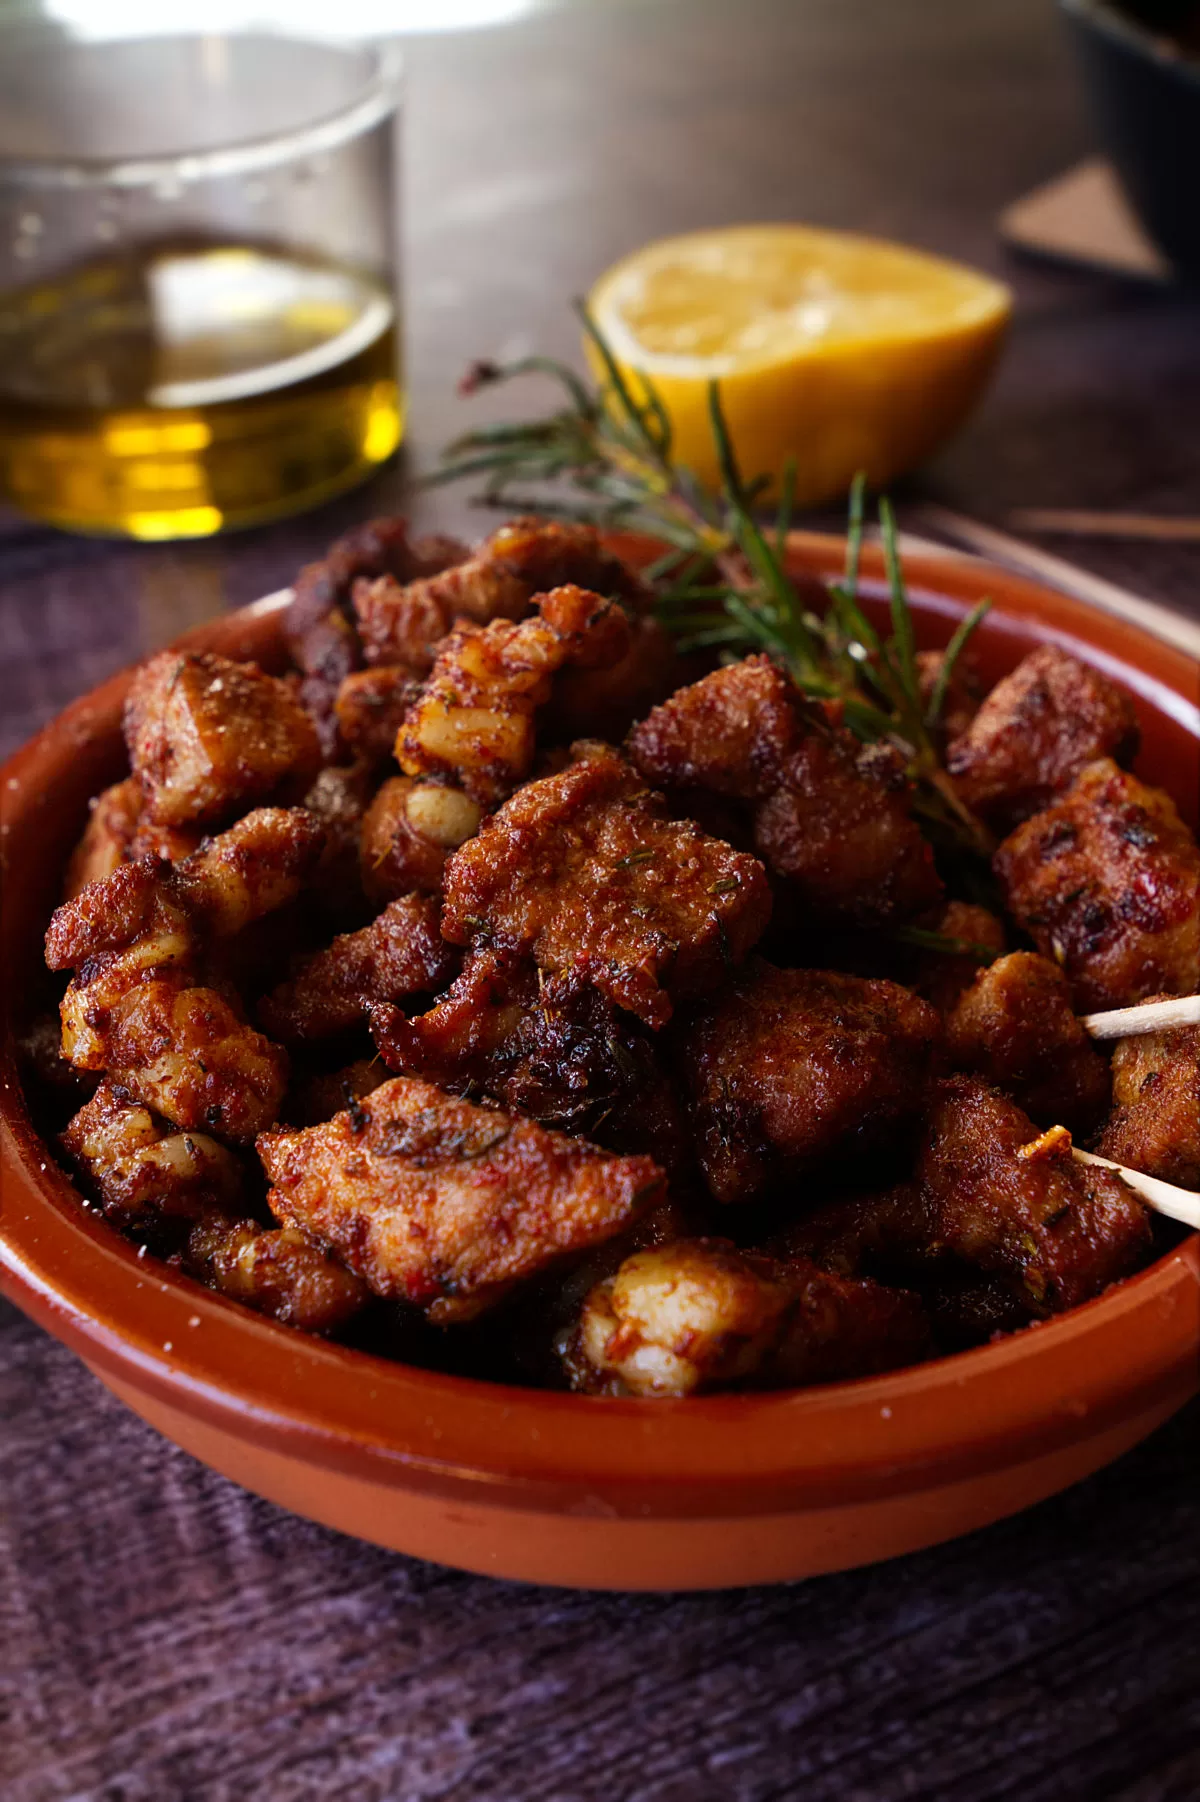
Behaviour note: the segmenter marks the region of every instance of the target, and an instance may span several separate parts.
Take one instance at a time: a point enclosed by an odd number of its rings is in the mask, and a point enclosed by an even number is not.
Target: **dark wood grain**
[[[700,1597],[603,1597],[523,1589],[459,1576],[351,1542],[245,1495],[168,1446],[123,1410],[59,1347],[0,1305],[0,1797],[6,1802],[381,1802],[777,1802],[1194,1802],[1200,1794],[1200,1413],[1193,1407],[1109,1471],[1014,1521],[896,1564],[786,1589]],[[469,416],[452,383],[469,355],[574,346],[564,301],[621,252],[651,235],[729,219],[798,217],[888,234],[977,262],[1015,282],[1020,308],[1006,365],[978,419],[901,499],[936,497],[1001,522],[1010,507],[1035,504],[1195,510],[1200,493],[1200,312],[1191,300],[1006,259],[993,236],[995,210],[1084,151],[1087,134],[1047,0],[607,0],[484,33],[414,41],[410,56],[407,272],[414,465]],[[395,466],[362,493],[308,518],[215,543],[167,548],[88,545],[13,519],[0,520],[0,733],[8,749],[84,687],[195,621],[277,586],[348,522],[408,496],[406,468]],[[1144,592],[1200,612],[1200,551],[1108,544],[1068,552]],[[419,500],[421,519],[476,530],[460,497]]]

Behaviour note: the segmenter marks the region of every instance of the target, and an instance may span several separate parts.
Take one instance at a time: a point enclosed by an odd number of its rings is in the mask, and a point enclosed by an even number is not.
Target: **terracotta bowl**
[[[675,1403],[584,1399],[432,1374],[313,1340],[261,1320],[146,1258],[78,1204],[80,1199],[31,1124],[11,1052],[66,856],[84,821],[88,797],[123,773],[118,721],[128,676],[119,676],[68,710],[0,773],[4,885],[0,930],[0,1003],[6,1042],[0,1079],[0,1278],[5,1294],[79,1354],[105,1385],[166,1436],[236,1482],[304,1515],[385,1546],[474,1571],[553,1584],[666,1590],[774,1582],[880,1560],[960,1534],[1027,1506],[1094,1471],[1148,1434],[1200,1388],[1200,1249],[1194,1236],[1141,1274],[1067,1316],[990,1346],[888,1376],[799,1392],[721,1397]],[[907,563],[922,644],[943,645],[964,610],[985,592],[997,603],[977,647],[991,679],[1047,638],[1077,649],[1135,692],[1146,731],[1141,771],[1170,790],[1195,821],[1200,750],[1196,660],[1121,622],[969,559],[915,556]],[[279,666],[279,599],[211,623],[189,641]],[[840,541],[797,535],[795,566],[830,575],[841,565]],[[865,578],[881,594],[879,557],[866,554]]]

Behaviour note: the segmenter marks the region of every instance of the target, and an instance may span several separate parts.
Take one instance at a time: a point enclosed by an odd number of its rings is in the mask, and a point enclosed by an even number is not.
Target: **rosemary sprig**
[[[769,478],[746,479],[737,462],[717,383],[709,385],[709,415],[722,481],[719,495],[707,493],[691,471],[673,461],[670,416],[648,375],[630,382],[585,305],[576,306],[602,374],[594,389],[563,363],[535,355],[509,364],[475,363],[460,386],[466,394],[528,374],[548,375],[561,386],[564,404],[537,419],[482,427],[449,444],[431,483],[483,476],[483,504],[645,532],[669,547],[645,574],[656,587],[659,617],[682,649],[710,649],[729,656],[762,649],[787,668],[803,692],[815,699],[840,703],[846,724],[866,743],[886,739],[903,752],[915,787],[917,815],[935,847],[986,857],[991,847],[987,834],[956,794],[936,755],[936,729],[957,662],[988,608],[983,601],[959,624],[927,700],[922,694],[913,628],[891,505],[880,501],[879,524],[888,583],[890,635],[877,631],[859,600],[859,576],[865,524],[865,481],[857,477],[851,492],[845,571],[821,617],[810,612],[787,572],[786,550],[797,482],[794,461],[782,471],[777,515],[770,529],[760,524],[755,509]]]

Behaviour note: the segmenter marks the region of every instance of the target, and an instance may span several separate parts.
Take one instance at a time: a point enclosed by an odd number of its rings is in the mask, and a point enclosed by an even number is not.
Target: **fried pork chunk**
[[[872,923],[908,916],[934,904],[942,893],[930,850],[910,813],[911,792],[899,756],[886,745],[863,746],[805,702],[794,685],[766,656],[754,656],[715,672],[673,695],[634,729],[629,742],[630,759],[649,781],[683,793],[698,791],[733,798],[751,807],[754,849],[804,911],[820,919]]]
[[[770,896],[762,867],[756,860],[706,836],[693,822],[668,821],[661,798],[649,793],[626,763],[605,745],[577,747],[578,761],[557,774],[525,785],[446,863],[443,932],[450,941],[524,949],[549,976],[573,973],[657,1030],[670,1017],[674,1000],[707,992],[738,964],[764,930],[770,913]]]
[[[440,935],[438,903],[429,897],[411,895],[391,902],[370,926],[335,938],[329,946],[303,958],[290,977],[259,1005],[259,1019],[270,1034],[287,1044],[307,1043],[335,1036],[365,1022],[369,1005],[437,991],[453,978],[459,957]]]
[[[1058,1127],[1042,1133],[1021,1108],[973,1077],[947,1078],[935,1099],[919,1173],[937,1237],[950,1252],[981,1270],[999,1276],[1041,1316],[1062,1312],[1100,1294],[1108,1285],[1138,1269],[1151,1251],[1150,1217],[1142,1202],[1116,1173],[1074,1159],[1069,1133]]]
[[[431,894],[440,893],[447,856],[477,832],[483,813],[478,803],[459,789],[433,781],[420,781],[408,776],[394,776],[383,783],[363,816],[360,839],[361,880],[368,897],[380,904],[413,891]]]
[[[915,991],[945,1014],[949,1013],[989,961],[989,957],[1006,951],[1006,936],[1003,922],[986,908],[957,900],[952,900],[921,924],[945,939],[957,940],[965,947],[961,955],[931,950],[922,951],[914,960],[911,984]]]
[[[210,1288],[281,1323],[311,1334],[330,1336],[344,1328],[371,1300],[367,1285],[306,1234],[291,1228],[268,1229],[251,1220],[236,1221],[212,1214],[196,1224],[189,1237],[183,1262],[187,1270]]]
[[[367,764],[326,765],[304,798],[304,808],[316,818],[324,834],[324,845],[318,863],[309,880],[309,892],[324,914],[334,923],[345,926],[361,922],[372,912],[365,895],[360,868],[360,846],[364,817],[375,791],[375,776]]]
[[[177,1222],[193,1222],[213,1212],[230,1213],[237,1204],[244,1172],[228,1149],[203,1133],[178,1131],[108,1079],[69,1122],[60,1142],[107,1217],[122,1230],[147,1230]]]
[[[952,1067],[979,1075],[1014,1099],[1033,1119],[1047,1126],[1061,1123],[1077,1133],[1090,1132],[1108,1109],[1110,1091],[1109,1070],[1073,1010],[1069,984],[1059,967],[1034,952],[1013,952],[982,970],[961,998],[947,1021],[947,1044]]]
[[[1031,653],[991,691],[971,723],[947,748],[947,766],[966,804],[1004,831],[1048,805],[1089,763],[1106,756],[1127,765],[1138,749],[1139,727],[1131,699],[1102,675],[1056,646],[1044,645]]]
[[[342,682],[337,692],[334,711],[340,740],[353,758],[372,766],[382,765],[390,761],[394,744],[409,708],[420,692],[420,683],[412,673],[397,667],[381,667],[351,672]]]
[[[1200,1026],[1190,1026],[1125,1039],[1116,1045],[1112,1063],[1113,1111],[1097,1144],[1099,1152],[1115,1161],[1185,1188],[1200,1189]]]
[[[711,1389],[815,1384],[871,1374],[920,1360],[928,1351],[928,1327],[919,1299],[908,1292],[828,1274],[806,1260],[744,1253],[721,1239],[692,1239],[636,1253],[589,1293],[566,1357],[573,1388],[619,1395],[680,1397]]]
[[[600,534],[588,525],[519,518],[500,527],[475,553],[442,572],[414,581],[363,583],[354,588],[353,602],[367,665],[395,663],[422,673],[432,664],[432,647],[460,620],[484,626],[496,620],[519,621],[530,611],[535,596],[563,586],[580,586],[607,597],[618,597],[640,611],[648,607],[648,594],[636,576],[604,547]]]
[[[105,790],[91,801],[87,826],[69,861],[64,881],[63,900],[70,901],[90,883],[104,879],[126,860],[137,829],[143,803],[142,791],[136,778],[131,777]]]
[[[313,725],[287,685],[249,663],[239,663],[216,654],[167,651],[149,660],[135,676],[125,706],[125,735],[133,772],[140,782],[149,819],[165,826],[220,824],[255,804],[273,798],[298,800],[315,777],[322,758]]]
[[[321,852],[321,828],[304,810],[269,809],[250,815],[177,867],[148,860],[123,866],[56,912],[46,936],[46,956],[50,968],[77,970],[61,1004],[64,1055],[78,1068],[106,1071],[135,1098],[184,1130],[206,1129],[219,1138],[245,1143],[276,1117],[288,1077],[286,1053],[248,1026],[225,993],[203,983],[199,963],[207,940],[235,932],[291,899]]]
[[[845,1159],[890,1141],[920,1109],[942,1023],[933,1008],[897,984],[833,972],[778,969],[755,957],[725,990],[679,1022],[678,1051],[703,1171],[714,1199],[726,1203],[750,1201],[771,1185],[792,1178],[837,1155]]]
[[[538,597],[536,614],[520,622],[496,621],[484,629],[464,623],[445,640],[417,701],[410,708],[394,750],[406,775],[437,777],[456,784],[482,806],[491,806],[511,792],[532,769],[535,751],[535,715],[550,697],[553,677],[567,666],[588,669],[613,667],[627,654],[630,640],[629,621],[619,605],[583,588],[560,587]]]
[[[1120,770],[1111,759],[1089,763],[1065,795],[1016,829],[995,854],[994,869],[1005,889],[1010,910],[1041,951],[1064,967],[1076,1006],[1083,1012],[1132,1004],[1158,992],[1189,994],[1200,988],[1200,850],[1168,796]]]
[[[472,1317],[519,1283],[553,1266],[569,1253],[583,1251],[613,1238],[664,1196],[664,1175],[648,1157],[616,1157],[587,1142],[545,1130],[531,1120],[453,1097],[429,1083],[397,1077],[325,1124],[299,1131],[278,1130],[262,1134],[257,1147],[272,1184],[270,1206],[284,1224],[306,1231],[334,1250],[379,1295],[423,1306],[438,1324]]]

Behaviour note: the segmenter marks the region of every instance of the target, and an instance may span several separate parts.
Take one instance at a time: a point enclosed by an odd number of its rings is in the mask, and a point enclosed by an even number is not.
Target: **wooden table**
[[[885,1567],[771,1591],[688,1597],[612,1597],[519,1589],[405,1561],[288,1516],[202,1469],[129,1416],[57,1345],[0,1306],[0,1793],[7,1802],[381,1802],[385,1799],[603,1802],[1008,1802],[1192,1802],[1200,1792],[1200,1521],[1195,1407],[1109,1471],[1014,1521]],[[900,500],[936,497],[998,522],[1018,504],[1194,510],[1200,488],[1200,313],[1181,296],[1004,260],[992,227],[999,206],[1081,155],[1089,138],[1046,0],[608,0],[479,34],[414,41],[411,58],[407,275],[414,456],[425,461],[472,413],[451,392],[469,355],[574,347],[565,302],[616,255],[649,236],[717,221],[796,217],[894,235],[1005,274],[1020,295],[1011,351],[987,404],[969,430]],[[367,491],[307,519],[213,543],[168,548],[95,546],[7,518],[0,526],[0,726],[7,750],[86,686],[200,618],[275,588],[349,521],[398,503],[406,477],[393,468]],[[1101,572],[1196,612],[1200,549],[1080,546]],[[462,500],[416,503],[428,522],[468,524]]]

